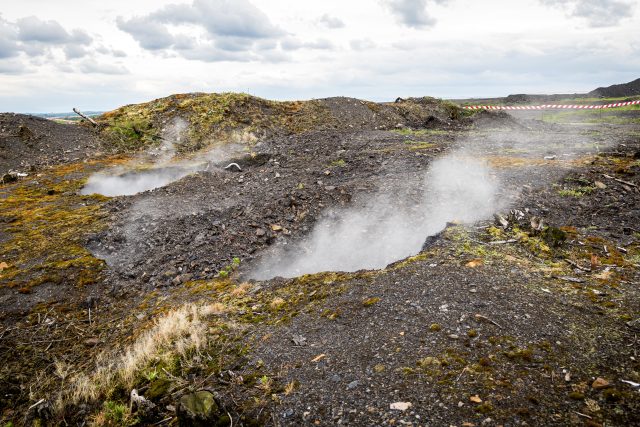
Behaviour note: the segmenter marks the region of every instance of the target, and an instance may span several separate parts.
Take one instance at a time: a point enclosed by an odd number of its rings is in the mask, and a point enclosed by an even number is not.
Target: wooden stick
[[[494,245],[506,244],[515,243],[517,242],[517,239],[508,239],[510,240],[493,241],[489,242],[489,244]]]
[[[634,187],[638,187],[638,185],[634,183],[616,178],[608,175],[607,174],[603,174],[604,177],[608,179],[611,179],[620,183],[630,186]]]
[[[89,122],[94,126],[98,126],[98,123],[96,122],[91,118],[87,116],[79,111],[74,107],[73,110],[73,112],[77,114],[81,117]]]
[[[577,263],[571,260],[567,259],[565,259],[565,262],[580,270],[587,272],[591,272],[591,268],[586,268],[581,266]]]
[[[487,317],[480,314],[475,314],[475,318],[477,319],[486,321],[492,324],[501,328],[501,325]]]

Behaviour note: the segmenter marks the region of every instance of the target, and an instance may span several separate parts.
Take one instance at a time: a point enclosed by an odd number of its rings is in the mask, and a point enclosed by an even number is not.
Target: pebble
[[[610,382],[604,378],[598,377],[592,384],[592,388],[596,389],[597,390],[606,388],[610,386]]]
[[[412,406],[412,403],[408,402],[396,402],[390,404],[390,408],[391,410],[395,410],[404,411],[408,409]]]
[[[94,346],[99,344],[100,343],[100,339],[98,338],[88,338],[90,339],[86,339],[84,342],[86,346]]]
[[[359,384],[358,380],[350,382],[347,386],[347,389],[351,390],[356,388]]]

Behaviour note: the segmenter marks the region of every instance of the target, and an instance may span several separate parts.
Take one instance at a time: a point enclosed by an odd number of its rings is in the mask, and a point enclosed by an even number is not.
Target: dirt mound
[[[72,124],[62,124],[49,120],[27,115],[8,113],[2,113],[0,117],[0,174],[4,174],[10,170],[28,171],[42,166],[82,160],[98,151],[100,145],[98,137],[91,129]]]
[[[612,97],[624,97],[635,96],[640,95],[640,78],[639,78],[630,82],[622,84],[617,84],[606,87],[600,87],[588,93],[588,96],[609,98]]]
[[[125,106],[101,116],[97,119],[104,127],[103,135],[110,140],[114,150],[128,151],[157,144],[171,128],[180,127],[182,140],[177,151],[187,152],[201,149],[216,141],[245,142],[269,137],[289,135],[312,131],[331,130],[380,130],[407,127],[423,127],[432,118],[437,118],[444,127],[456,125],[459,120],[472,114],[451,103],[433,98],[412,98],[391,103],[377,103],[350,98],[340,97],[306,101],[290,101],[282,102],[266,100],[245,94],[231,93],[213,94],[192,93],[173,95],[146,103]]]
[[[505,98],[505,102],[510,103],[530,103],[531,101],[531,97],[530,95],[522,94],[511,94],[513,95],[509,95]]]

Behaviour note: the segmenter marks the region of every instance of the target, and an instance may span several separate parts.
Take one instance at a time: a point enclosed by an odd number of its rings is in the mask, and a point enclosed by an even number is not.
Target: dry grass
[[[130,389],[141,371],[153,361],[159,359],[185,355],[189,351],[198,350],[207,344],[207,323],[203,320],[209,316],[222,313],[227,310],[224,305],[217,303],[200,306],[189,304],[168,313],[156,321],[150,329],[142,333],[134,343],[119,354],[104,354],[99,357],[96,363],[96,367],[91,375],[81,374],[71,379],[71,386],[66,395],[62,396],[62,403],[70,401],[74,403],[95,400],[118,384]]]

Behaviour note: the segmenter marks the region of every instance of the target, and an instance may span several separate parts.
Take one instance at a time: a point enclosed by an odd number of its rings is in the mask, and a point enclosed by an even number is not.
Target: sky
[[[347,96],[382,102],[408,96],[432,96],[444,98],[492,97],[518,93],[577,93],[640,78],[640,0],[267,0],[19,0],[0,0],[0,111],[29,112],[64,112],[76,107],[82,110],[110,110],[126,104],[142,102],[176,93],[240,91],[271,99],[284,100]]]

